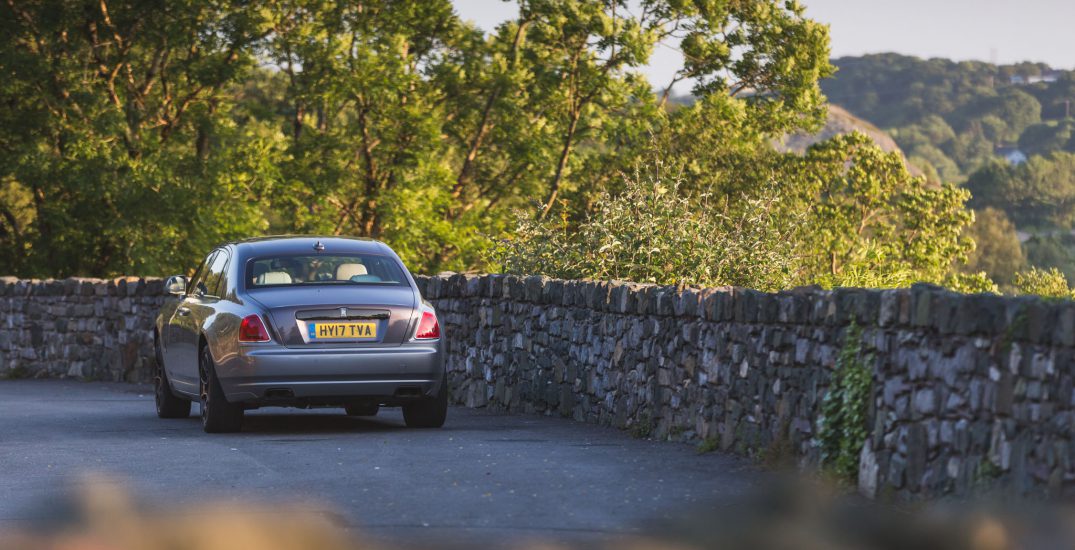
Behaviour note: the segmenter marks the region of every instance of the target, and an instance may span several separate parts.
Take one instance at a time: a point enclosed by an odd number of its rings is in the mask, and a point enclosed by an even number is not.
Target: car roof
[[[269,254],[311,254],[319,252],[324,254],[341,253],[390,253],[390,248],[382,242],[372,239],[356,237],[326,236],[308,236],[282,235],[252,238],[234,241],[225,244],[234,246],[236,250],[246,256]],[[323,246],[322,250],[315,248],[316,244]]]

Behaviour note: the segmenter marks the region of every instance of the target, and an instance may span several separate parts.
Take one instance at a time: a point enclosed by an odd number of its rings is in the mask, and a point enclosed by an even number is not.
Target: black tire
[[[369,417],[376,416],[379,411],[379,403],[369,403],[363,404],[349,405],[345,407],[346,414],[349,416],[362,416]]]
[[[200,355],[199,363],[200,379],[200,404],[203,429],[206,433],[222,433],[239,432],[242,428],[244,409],[242,404],[228,402],[217,378],[211,355],[207,346],[203,346]]]
[[[406,426],[412,428],[441,428],[445,422],[447,413],[448,399],[447,379],[445,375],[439,390],[435,397],[404,405],[403,414]]]
[[[176,396],[172,390],[164,369],[162,354],[159,345],[159,341],[155,340],[156,365],[154,375],[154,383],[156,410],[159,418],[166,419],[188,418],[190,414],[192,405],[191,401]]]

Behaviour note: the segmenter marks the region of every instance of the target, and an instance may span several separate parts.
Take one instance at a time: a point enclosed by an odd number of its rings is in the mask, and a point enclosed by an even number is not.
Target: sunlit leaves
[[[87,4],[50,0],[0,3],[0,102],[0,181],[21,193],[0,222],[3,261],[16,273],[60,276],[184,272],[209,247],[223,240],[271,232],[361,235],[389,241],[416,272],[481,267],[484,248],[513,229],[515,210],[532,219],[560,204],[570,225],[601,209],[603,199],[624,186],[621,177],[654,142],[685,168],[682,189],[701,194],[715,191],[705,179],[743,171],[734,196],[769,200],[747,189],[751,182],[770,182],[750,160],[771,136],[818,122],[822,100],[816,81],[829,73],[827,32],[793,3],[771,0],[741,2],[657,0],[519,0],[519,16],[486,34],[457,18],[449,0],[342,2],[318,0],[271,0],[259,3],[110,1]],[[676,79],[695,79],[698,105],[673,112],[641,72],[657,47],[679,48],[688,56]],[[712,192],[711,212],[722,213],[730,193]]]
[[[737,285],[769,290],[808,284],[828,286],[904,287],[917,282],[949,283],[952,266],[964,261],[973,244],[962,233],[973,217],[964,205],[968,193],[954,187],[928,187],[923,179],[909,176],[898,155],[885,153],[859,134],[826,141],[809,150],[805,156],[758,153],[753,158],[756,170],[729,171],[715,178],[696,178],[675,163],[653,160],[636,176],[625,179],[621,193],[598,196],[594,212],[574,228],[560,221],[535,222],[523,216],[515,235],[502,241],[492,258],[510,272],[541,273],[568,278],[622,279],[669,284]],[[960,288],[993,289],[991,283],[965,278],[955,281]]]

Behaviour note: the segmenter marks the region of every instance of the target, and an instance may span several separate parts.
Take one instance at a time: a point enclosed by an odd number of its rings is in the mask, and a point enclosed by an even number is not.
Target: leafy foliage
[[[1032,157],[1028,162],[1015,166],[999,163],[993,163],[972,175],[966,185],[973,195],[971,204],[977,207],[989,207],[1004,210],[1018,227],[1071,228],[1075,222],[1075,154],[1065,153],[1053,153],[1046,157]]]
[[[869,433],[868,418],[873,385],[871,368],[872,356],[862,354],[862,329],[853,323],[846,328],[843,346],[838,356],[828,391],[823,399],[818,425],[818,441],[820,448],[822,465],[843,479],[853,481],[857,479],[859,456]]]
[[[807,281],[833,286],[846,286],[862,279],[855,273],[881,274],[889,280],[871,286],[904,286],[917,281],[941,282],[954,262],[962,262],[974,244],[961,233],[973,217],[963,206],[969,196],[966,191],[950,185],[929,186],[923,178],[911,177],[897,153],[884,153],[863,136],[852,134],[835,138],[811,148],[803,159],[784,158],[789,163],[787,187],[798,196],[795,203],[809,214],[801,229],[797,245],[808,251],[801,272]]]
[[[1075,241],[1065,234],[1075,225],[1075,141],[1071,108],[1075,101],[1075,71],[1055,71],[1041,64],[996,65],[885,54],[835,60],[840,70],[837,77],[822,83],[831,100],[889,130],[912,164],[924,171],[930,181],[962,182],[973,195],[970,205],[979,212],[979,220],[967,234],[979,244],[968,264],[960,268],[964,273],[984,272],[1006,289],[1012,289],[1014,274],[1029,265],[1044,269],[1059,268],[1068,280],[1075,281]],[[1030,160],[1014,166],[1000,156],[1002,146],[1017,146]]]
[[[729,171],[723,178],[695,177],[690,170],[671,169],[662,160],[626,179],[621,193],[599,195],[594,212],[575,225],[566,216],[546,222],[523,216],[513,237],[503,240],[492,255],[492,263],[511,273],[539,273],[568,278],[622,279],[671,284],[739,285],[768,290],[798,285],[893,287],[920,281],[945,282],[953,262],[962,261],[973,244],[961,234],[973,216],[962,206],[968,195],[955,187],[928,187],[923,179],[909,176],[898,154],[885,154],[862,135],[841,136],[811,148],[805,156],[755,153],[752,170]],[[671,166],[689,164],[687,158]]]
[[[742,197],[735,207],[715,208],[707,194],[693,195],[685,194],[680,174],[662,175],[664,166],[658,162],[650,171],[626,178],[624,191],[616,195],[605,194],[597,198],[597,209],[575,228],[564,217],[554,222],[537,221],[523,215],[513,236],[494,250],[493,260],[508,272],[541,273],[567,278],[621,279],[642,282],[673,284],[733,284],[772,289],[790,284],[796,253],[789,238],[792,231],[791,220],[781,215],[774,199]]]
[[[967,273],[961,272],[953,272],[945,279],[942,285],[951,290],[967,294],[987,293],[998,294],[1000,290],[997,284],[991,279],[987,273],[980,271]]]
[[[63,2],[9,2],[0,6],[0,68],[5,76],[0,87],[0,177],[7,193],[31,199],[0,202],[0,261],[15,273],[29,275],[109,274],[118,272],[155,273],[167,265],[186,264],[209,243],[235,235],[261,232],[265,228],[256,203],[268,183],[263,162],[253,157],[260,141],[229,122],[231,86],[256,64],[254,47],[266,32],[261,11],[229,9],[220,3],[171,3],[117,2],[92,6]]]
[[[1047,231],[1030,237],[1023,244],[1023,248],[1027,256],[1028,264],[1046,270],[1055,268],[1062,272],[1069,281],[1075,280],[1075,237],[1069,233],[1058,231]]]
[[[976,212],[975,221],[968,229],[969,236],[977,244],[964,269],[970,273],[983,272],[991,279],[1003,285],[1008,285],[1012,283],[1017,272],[1026,268],[1027,263],[1014,226],[1003,211],[988,207]]]
[[[562,203],[573,220],[583,217],[652,139],[674,143],[690,136],[666,107],[674,84],[691,77],[701,103],[720,107],[688,112],[745,131],[725,136],[758,135],[748,143],[819,122],[824,102],[817,81],[830,74],[827,27],[807,19],[799,3],[774,0],[744,2],[645,0],[640,7],[626,0],[519,0],[518,16],[487,34],[456,17],[449,0],[374,1],[358,3],[294,0],[150,3],[116,0],[88,4],[58,0],[30,0],[0,4],[0,101],[6,106],[0,113],[0,262],[19,275],[110,275],[135,271],[160,274],[187,269],[206,248],[222,240],[258,234],[292,232],[370,236],[389,241],[418,272],[477,267],[489,242],[483,235],[502,236],[513,227],[513,212],[520,209],[540,217]],[[670,84],[655,93],[640,72],[659,41],[678,45],[689,57]],[[730,140],[713,158],[735,158],[738,147]]]
[[[1016,274],[1014,284],[1020,293],[1036,295],[1049,298],[1070,299],[1075,299],[1075,290],[1069,287],[1063,273],[1056,268],[1045,270],[1034,267],[1027,271]]]

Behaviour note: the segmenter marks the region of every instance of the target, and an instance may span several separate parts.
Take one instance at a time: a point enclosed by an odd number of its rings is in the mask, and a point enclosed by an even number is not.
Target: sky
[[[894,52],[924,57],[943,57],[958,60],[992,61],[1004,64],[1025,61],[1044,62],[1056,68],[1075,69],[1075,0],[800,0],[806,7],[808,17],[830,25],[831,43],[833,57],[883,52]],[[504,20],[517,14],[515,3],[498,0],[453,0],[461,17],[472,21],[485,30],[490,30]],[[668,82],[681,64],[681,56],[671,47],[658,47],[646,72],[656,87]]]

